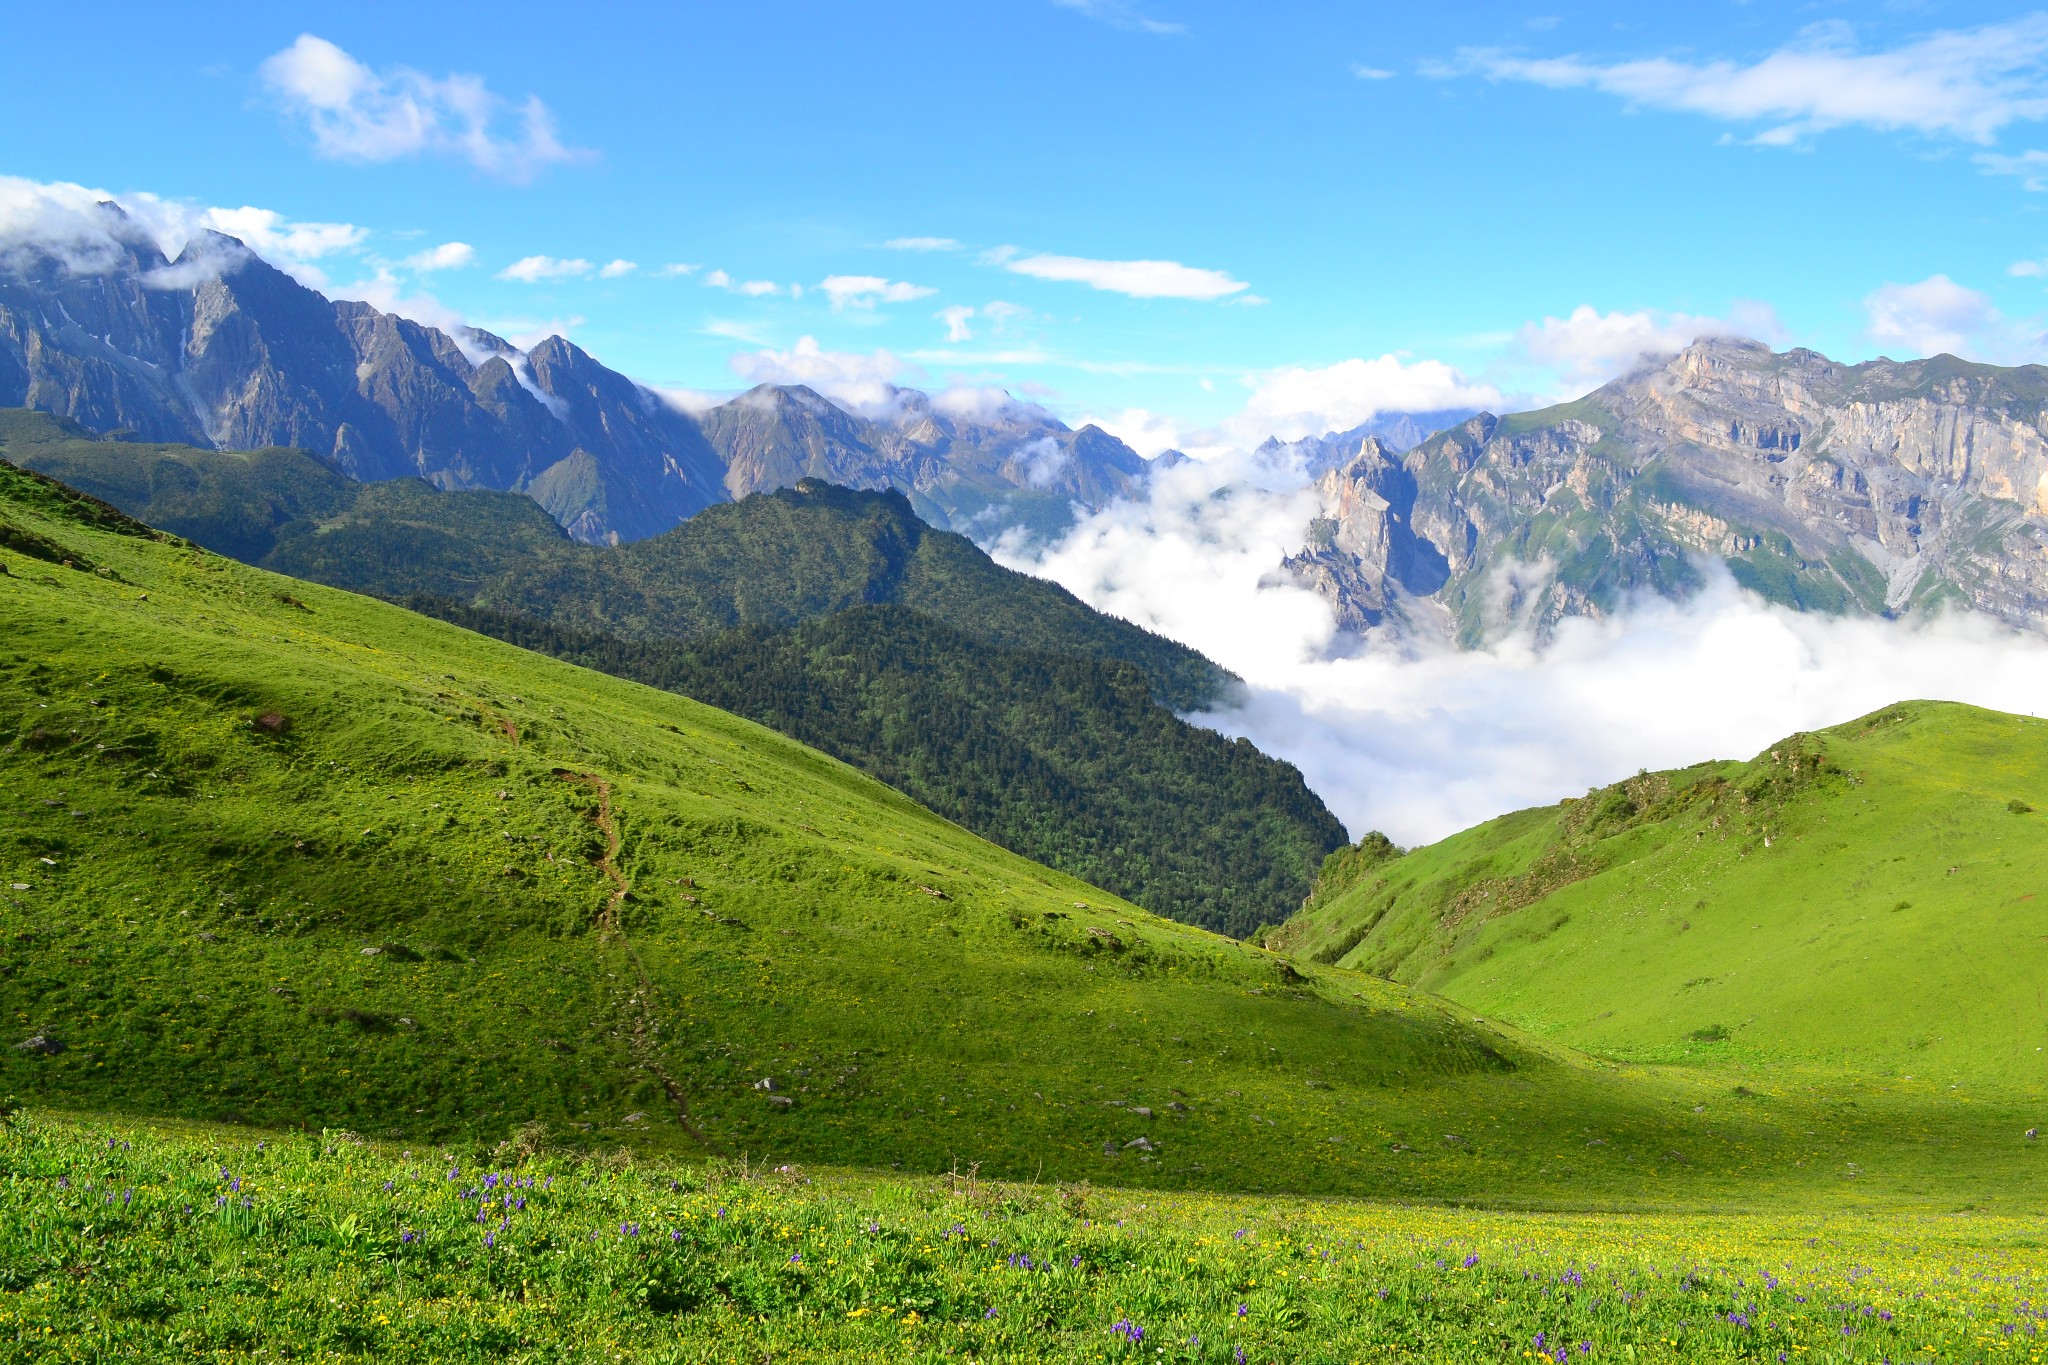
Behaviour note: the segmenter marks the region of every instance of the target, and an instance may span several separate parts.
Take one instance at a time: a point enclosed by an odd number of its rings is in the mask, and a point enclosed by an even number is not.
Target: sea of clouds
[[[1646,597],[1612,618],[1565,621],[1545,646],[1520,633],[1477,651],[1428,646],[1343,653],[1327,606],[1275,573],[1282,558],[1298,549],[1317,502],[1301,469],[1237,453],[1159,473],[1146,496],[1088,515],[1056,545],[998,547],[1005,563],[1057,581],[1091,604],[1194,647],[1243,677],[1248,689],[1242,706],[1196,719],[1292,762],[1355,836],[1377,828],[1405,845],[1429,841],[1514,809],[1555,801],[1639,771],[1755,754],[1792,732],[1840,723],[1904,698],[1947,698],[2025,714],[2048,711],[2048,643],[1964,614],[1918,623],[1814,616],[1769,605],[1713,570],[1706,589],[1682,604]]]

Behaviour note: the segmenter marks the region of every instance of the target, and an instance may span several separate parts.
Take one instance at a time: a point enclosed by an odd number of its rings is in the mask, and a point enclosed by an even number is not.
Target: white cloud
[[[947,343],[954,344],[970,340],[974,335],[967,322],[975,315],[975,308],[962,305],[952,305],[941,310],[934,316],[945,323],[947,328]]]
[[[2048,191],[2048,153],[2040,150],[2029,150],[2018,154],[1980,153],[1972,159],[1989,174],[2002,175],[2020,178],[2024,189],[2035,193]]]
[[[1938,274],[1914,284],[1887,283],[1866,297],[1867,334],[1873,343],[1896,358],[1923,357],[1943,353],[2002,365],[2038,362],[2048,351],[2038,320],[2023,321],[2006,318],[1983,293],[1958,284],[1946,275]]]
[[[1361,64],[1353,64],[1352,71],[1355,77],[1365,80],[1378,81],[1390,79],[1396,74],[1390,70],[1368,66]]]
[[[1272,434],[1286,440],[1353,428],[1384,412],[1426,412],[1446,409],[1502,406],[1504,396],[1492,385],[1476,382],[1442,361],[1387,354],[1375,359],[1353,358],[1323,367],[1288,366],[1255,376],[1252,394],[1242,414],[1230,424],[1245,441]]]
[[[714,269],[703,277],[702,282],[705,286],[721,289],[748,297],[776,296],[784,292],[781,286],[771,281],[762,280],[736,281],[724,269]],[[800,295],[800,286],[791,286],[789,292],[794,296]]]
[[[331,298],[363,301],[378,309],[442,331],[450,336],[475,363],[483,358],[483,351],[469,344],[469,326],[463,314],[425,291],[408,292],[388,268],[379,268],[370,277],[327,290]]]
[[[1848,25],[1833,22],[1809,27],[1792,43],[1749,63],[1727,60],[1697,62],[1664,57],[1606,63],[1578,56],[1530,59],[1493,49],[1467,49],[1453,63],[1433,65],[1425,73],[1441,77],[1477,73],[1490,79],[1528,82],[1556,89],[1589,88],[1622,98],[1632,105],[1692,112],[1731,122],[1765,125],[1752,140],[1779,146],[1846,124],[1987,143],[2005,126],[2048,118],[2048,88],[2041,79],[2048,56],[2048,14],[1978,28],[1940,31],[1886,51],[1859,51]]]
[[[579,258],[562,259],[543,255],[535,255],[522,258],[498,273],[497,279],[531,284],[582,277],[592,272],[592,262]]]
[[[890,239],[883,244],[886,249],[925,252],[943,252],[959,250],[962,245],[958,240],[946,237],[914,236]]]
[[[1516,347],[1524,358],[1551,371],[1560,380],[1560,396],[1574,396],[1625,373],[1647,358],[1673,354],[1702,337],[1745,336],[1776,342],[1784,335],[1773,311],[1765,305],[1739,304],[1732,320],[1650,310],[1601,313],[1589,305],[1580,305],[1566,318],[1549,317],[1524,325],[1516,335]]]
[[[286,109],[306,122],[320,156],[356,162],[383,162],[424,153],[458,156],[486,175],[524,183],[550,165],[581,159],[589,155],[561,143],[551,111],[535,96],[515,104],[490,91],[479,76],[457,74],[436,78],[402,66],[377,73],[336,45],[311,34],[301,34],[293,44],[268,58],[260,67],[263,83]]]
[[[1182,34],[1186,31],[1183,25],[1154,19],[1147,16],[1127,0],[1052,0],[1057,7],[1070,10],[1107,25],[1122,29],[1162,35]]]
[[[292,222],[274,210],[245,206],[236,209],[212,208],[202,214],[204,225],[239,239],[265,259],[291,261],[308,261],[358,249],[368,236],[368,230],[349,223]]]
[[[353,224],[291,220],[277,211],[251,206],[205,208],[140,191],[119,195],[66,182],[41,182],[0,175],[0,262],[32,248],[60,260],[72,273],[95,274],[117,268],[131,248],[153,249],[174,258],[209,231],[237,237],[255,254],[318,288],[325,281],[314,261],[360,253],[369,231]],[[246,257],[228,247],[206,247],[176,271],[158,271],[148,282],[159,287],[183,287],[225,273]]]
[[[614,259],[601,268],[598,272],[600,278],[609,279],[620,278],[631,274],[639,268],[636,262],[623,259]]]
[[[835,311],[846,308],[873,309],[877,304],[905,302],[932,295],[937,292],[934,288],[887,280],[879,276],[834,275],[826,278],[819,287],[827,294]]]
[[[661,266],[655,273],[658,278],[679,278],[692,274],[700,268],[698,264],[676,263],[672,263]]]
[[[475,263],[475,249],[467,243],[451,241],[407,257],[400,263],[415,273],[423,274],[449,269],[463,268]]]
[[[886,350],[863,353],[831,352],[821,349],[814,337],[804,336],[789,350],[766,349],[732,356],[729,363],[732,370],[750,383],[804,384],[854,410],[876,416],[894,407],[894,383],[908,372],[904,362]]]
[[[1006,547],[1004,562],[1058,581],[1092,605],[1194,646],[1247,680],[1247,705],[1205,721],[1294,763],[1354,835],[1378,827],[1405,844],[1433,839],[1512,809],[1548,803],[1638,771],[1754,754],[1788,733],[1844,721],[1905,697],[1949,698],[2023,712],[2038,710],[2048,691],[2048,641],[2014,637],[1980,618],[1959,617],[1924,626],[1800,614],[1761,603],[1718,573],[1707,590],[1685,605],[1646,600],[1608,619],[1567,621],[1547,648],[1518,636],[1481,651],[1373,651],[1336,660],[1326,657],[1334,626],[1321,598],[1271,578],[1280,557],[1297,549],[1316,500],[1295,475],[1236,456],[1156,473],[1147,496],[1086,517],[1064,541],[1039,554]]]
[[[1158,260],[1115,261],[1046,254],[1019,255],[1014,248],[1004,247],[988,254],[987,260],[1017,274],[1045,280],[1081,283],[1100,291],[1116,292],[1139,298],[1175,298],[1211,301],[1247,290],[1247,283],[1233,279],[1225,272]]]

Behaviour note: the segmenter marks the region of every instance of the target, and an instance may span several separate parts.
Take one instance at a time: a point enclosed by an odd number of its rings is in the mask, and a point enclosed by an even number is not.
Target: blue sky
[[[526,336],[560,329],[615,368],[672,390],[729,391],[757,378],[808,378],[855,401],[875,382],[998,384],[1157,448],[1344,423],[1374,409],[1526,401],[1588,388],[1648,347],[1702,330],[1739,330],[1851,359],[1949,349],[2004,362],[2042,358],[2048,248],[2048,11],[1963,4],[1231,5],[1184,0],[985,0],[971,4],[338,6],[34,7],[10,15],[10,78],[0,89],[0,175],[160,197],[173,207],[263,210],[216,218],[333,292]]]

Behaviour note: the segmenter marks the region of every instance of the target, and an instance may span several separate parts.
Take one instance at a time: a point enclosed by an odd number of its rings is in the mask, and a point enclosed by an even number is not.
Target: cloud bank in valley
[[[1432,840],[1512,809],[1555,801],[1638,771],[1755,754],[1791,732],[1836,724],[1904,698],[1948,698],[2023,713],[2048,710],[2048,644],[1966,616],[1919,624],[1798,614],[1743,593],[1722,573],[1688,603],[1642,600],[1612,619],[1566,621],[1545,648],[1517,635],[1482,651],[1424,650],[1329,658],[1335,630],[1322,599],[1274,578],[1280,558],[1296,549],[1316,503],[1300,470],[1238,456],[1161,473],[1150,498],[1087,516],[1063,542],[1039,553],[1007,548],[1006,562],[1055,579],[1090,603],[1198,648],[1247,680],[1249,695],[1243,706],[1201,719],[1295,764],[1355,836],[1376,827],[1405,845]]]

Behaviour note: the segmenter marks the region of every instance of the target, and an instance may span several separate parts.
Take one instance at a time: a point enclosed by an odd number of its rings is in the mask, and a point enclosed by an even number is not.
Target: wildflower
[[[401,1244],[409,1244],[417,1240],[418,1235],[414,1230],[406,1229],[401,1232],[400,1238]]]
[[[1480,1259],[1476,1252],[1467,1255],[1461,1263],[1461,1268],[1466,1269],[1470,1269],[1477,1265]]]
[[[1070,1268],[1079,1268],[1082,1262],[1082,1257],[1078,1255],[1073,1255],[1070,1261]]]
[[[1115,1334],[1122,1336],[1132,1345],[1141,1345],[1146,1335],[1143,1328],[1125,1318],[1112,1325],[1111,1331]]]
[[[1241,1319],[1248,1316],[1248,1305],[1244,1303],[1240,1303],[1237,1307],[1236,1312],[1236,1316]]]
[[[996,1307],[990,1306],[984,1315],[984,1320],[991,1320],[998,1317],[998,1311]]]
[[[1544,1352],[1547,1348],[1546,1332],[1539,1330],[1532,1339],[1532,1347],[1539,1352]]]
[[[801,1252],[793,1253],[789,1259],[790,1264],[801,1264]]]
[[[487,1248],[494,1247],[495,1237],[495,1231],[487,1232],[484,1243]]]
[[[495,1173],[487,1173],[482,1180],[482,1188],[487,1189],[493,1188],[499,1184],[499,1176]]]
[[[1240,1228],[1231,1233],[1234,1240],[1241,1240],[1248,1234],[1245,1229]]]
[[[640,1230],[640,1225],[636,1223],[622,1223],[619,1229],[621,1236],[638,1237]]]
[[[56,1183],[59,1189],[69,1190],[71,1186],[67,1176],[59,1176]]]
[[[671,1232],[672,1241],[677,1242],[681,1242],[683,1234],[680,1230],[675,1230]]]
[[[1233,1365],[1245,1365],[1247,1357],[1243,1348],[1241,1346],[1234,1348]]]
[[[392,1192],[394,1188],[393,1182],[387,1180],[384,1182],[382,1187],[385,1192]]]

